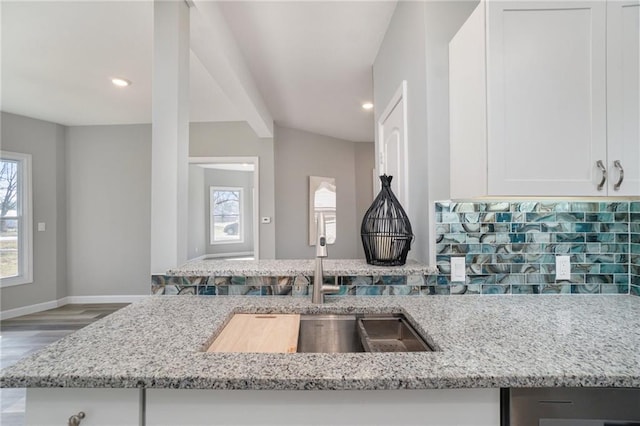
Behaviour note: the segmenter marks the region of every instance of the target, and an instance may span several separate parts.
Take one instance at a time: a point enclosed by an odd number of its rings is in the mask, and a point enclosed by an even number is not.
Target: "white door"
[[[378,157],[379,161],[378,168],[379,173],[393,176],[392,183],[392,190],[405,210],[408,210],[408,192],[407,187],[408,179],[407,154],[406,88],[408,83],[404,81],[378,119]]]
[[[640,195],[640,0],[615,0],[607,3],[607,67],[608,149],[609,195]]]
[[[600,160],[605,167],[607,162],[606,117],[606,3],[598,1],[557,1],[553,2],[521,1],[496,1],[487,3],[487,23],[488,189],[489,195],[607,195],[606,184],[598,192],[597,187],[602,175],[597,165]]]

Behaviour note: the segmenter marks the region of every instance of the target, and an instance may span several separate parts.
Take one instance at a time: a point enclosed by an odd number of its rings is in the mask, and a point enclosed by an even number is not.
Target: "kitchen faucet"
[[[339,292],[340,288],[338,285],[324,285],[323,280],[323,258],[327,257],[326,237],[324,213],[319,212],[317,215],[316,250],[315,268],[312,298],[312,303],[316,304],[320,304],[324,303],[324,294],[329,293],[335,293]]]

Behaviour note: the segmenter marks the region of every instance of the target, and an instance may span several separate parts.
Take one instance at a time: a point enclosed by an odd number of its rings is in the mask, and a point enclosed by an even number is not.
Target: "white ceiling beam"
[[[230,30],[216,3],[205,0],[192,0],[194,7],[191,7],[191,50],[200,60],[212,77],[219,85],[231,101],[243,115],[258,137],[269,138],[273,137],[273,119],[258,89]]]

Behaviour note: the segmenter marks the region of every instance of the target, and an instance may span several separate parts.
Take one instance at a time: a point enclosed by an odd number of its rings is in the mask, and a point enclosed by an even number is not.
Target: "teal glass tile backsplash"
[[[630,228],[629,237],[630,243],[629,247],[630,269],[630,293],[640,296],[640,201],[630,203]]]
[[[437,263],[441,273],[437,278],[438,284],[448,287],[451,294],[487,294],[600,293],[640,293],[640,202],[617,201],[613,202],[534,201],[458,202],[436,202],[436,241]],[[451,282],[450,258],[456,256],[466,257],[466,282]],[[555,280],[557,254],[569,256],[571,261],[571,275],[569,280]]]
[[[435,207],[437,264],[440,272],[436,275],[380,276],[324,276],[325,283],[340,285],[339,296],[355,295],[364,296],[397,295],[420,296],[470,294],[496,295],[501,294],[631,294],[640,296],[640,201],[510,201],[436,202]],[[289,296],[308,297],[314,284],[312,276],[178,276],[152,275],[152,294],[240,295],[249,296]],[[451,257],[465,257],[467,279],[463,282],[451,282]],[[555,280],[557,255],[569,256],[571,263],[570,279]]]

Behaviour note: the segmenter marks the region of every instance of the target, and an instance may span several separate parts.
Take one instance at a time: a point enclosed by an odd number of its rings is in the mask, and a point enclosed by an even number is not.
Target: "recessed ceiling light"
[[[366,110],[369,110],[373,108],[374,104],[370,102],[366,102],[362,104],[362,108]]]
[[[117,78],[112,78],[111,80],[113,84],[119,87],[126,87],[132,84],[131,81],[128,80],[123,78],[115,77]]]

